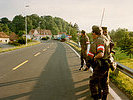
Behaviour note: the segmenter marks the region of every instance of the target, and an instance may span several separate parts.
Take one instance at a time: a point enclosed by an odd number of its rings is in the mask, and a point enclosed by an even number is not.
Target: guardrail
[[[117,72],[121,71],[123,73],[132,78],[133,78],[133,69],[130,68],[121,64],[117,62]],[[73,42],[69,41],[68,42],[80,48],[81,47],[77,44]]]

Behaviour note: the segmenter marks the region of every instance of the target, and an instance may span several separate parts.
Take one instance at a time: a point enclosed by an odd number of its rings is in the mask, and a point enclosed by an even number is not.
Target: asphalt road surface
[[[88,85],[90,73],[89,72],[79,71],[78,69],[80,65],[80,60],[78,56],[64,43],[55,41],[48,41],[50,42],[41,43],[41,44],[8,52],[0,54],[0,100],[93,100],[90,96],[89,85]],[[112,96],[110,94],[108,100],[114,100]]]

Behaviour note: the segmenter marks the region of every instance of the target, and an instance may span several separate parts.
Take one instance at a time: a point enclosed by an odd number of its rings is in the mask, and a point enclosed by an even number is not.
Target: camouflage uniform
[[[102,27],[104,33],[104,31],[107,33],[102,35],[102,36],[109,45],[110,47],[110,52],[115,53],[115,51],[113,49],[114,45],[113,41],[108,34],[107,29],[107,27]]]
[[[82,68],[84,64],[84,59],[88,68],[87,55],[86,53],[87,49],[87,45],[89,42],[89,37],[88,39],[87,35],[81,35],[80,39],[81,51],[81,68]]]
[[[98,99],[99,94],[99,90],[103,90],[103,94],[102,92],[103,96],[103,100],[107,100],[105,99],[104,98],[106,98],[108,93],[109,93],[108,87],[109,79],[109,67],[107,63],[106,64],[104,58],[107,58],[109,54],[109,50],[110,50],[108,47],[108,45],[105,40],[104,38],[103,40],[103,38],[99,36],[99,37],[94,40],[92,44],[91,42],[90,50],[88,54],[88,58],[89,56],[93,61],[94,56],[95,56],[99,53],[101,52],[104,53],[104,57],[103,58],[95,59],[97,60],[92,63],[93,71],[93,75],[91,77],[90,82],[89,86],[90,84],[90,88],[91,94],[93,98],[97,98],[96,100]],[[96,31],[95,29],[94,31]]]

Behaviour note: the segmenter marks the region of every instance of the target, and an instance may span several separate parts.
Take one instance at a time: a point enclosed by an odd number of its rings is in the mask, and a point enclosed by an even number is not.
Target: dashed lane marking
[[[27,60],[25,61],[12,69],[13,70],[15,70],[23,65],[29,61]]]
[[[43,49],[43,51],[46,51],[46,49]]]
[[[37,56],[42,53],[39,52],[33,56]]]

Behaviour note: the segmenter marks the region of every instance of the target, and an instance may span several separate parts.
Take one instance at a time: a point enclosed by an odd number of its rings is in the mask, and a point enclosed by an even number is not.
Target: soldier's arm
[[[86,44],[90,44],[90,42],[88,36],[86,34]]]
[[[98,45],[97,46],[97,55],[94,57],[94,61],[97,59],[104,57],[105,46],[103,41],[99,41]]]
[[[101,58],[105,55],[103,54],[105,53],[101,52],[99,53],[94,57],[94,61],[97,59]]]

